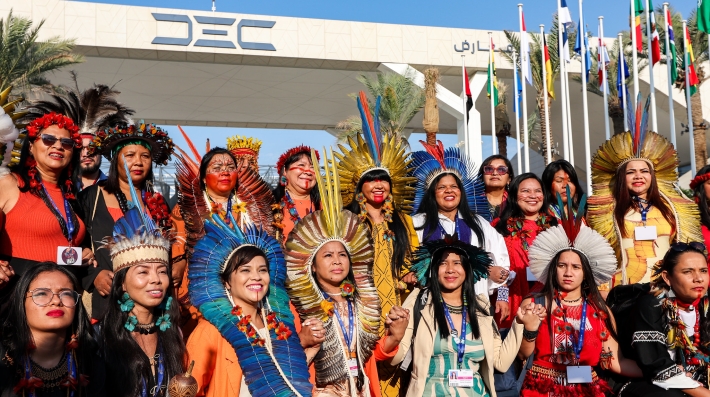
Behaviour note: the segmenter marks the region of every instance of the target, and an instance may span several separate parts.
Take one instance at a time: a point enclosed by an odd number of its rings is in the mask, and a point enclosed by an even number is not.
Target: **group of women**
[[[710,360],[705,236],[710,237],[709,168],[694,178],[695,204],[675,188],[677,159],[671,144],[654,132],[634,131],[614,136],[594,157],[593,195],[587,200],[573,167],[562,159],[549,164],[540,178],[530,172],[516,176],[506,157],[490,156],[476,169],[458,149],[423,143],[423,150],[412,152],[406,139],[379,131],[379,97],[373,104],[362,92],[357,98],[363,129],[336,152],[300,146],[287,151],[278,159],[279,182],[274,190],[258,175],[259,141],[238,136],[201,156],[190,142],[190,153],[174,146],[166,130],[128,118],[133,112],[116,101],[117,93],[98,85],[84,92],[54,93],[19,110],[3,96],[0,137],[5,146],[0,169],[0,294],[3,298],[0,349],[0,396],[338,396],[503,396],[600,396],[709,395],[707,373]],[[73,181],[84,136],[93,136],[86,156],[103,156],[111,162],[109,176],[89,186]],[[171,212],[164,198],[153,189],[153,164],[165,164],[175,157],[179,200]],[[503,387],[504,374],[518,371],[526,363],[520,384]]]

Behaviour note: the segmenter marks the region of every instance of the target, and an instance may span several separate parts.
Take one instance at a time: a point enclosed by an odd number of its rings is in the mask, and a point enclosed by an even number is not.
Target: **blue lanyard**
[[[643,204],[642,199],[637,196],[634,196],[634,200],[638,203],[640,214],[641,212],[642,221],[645,227],[647,219],[647,215],[651,208],[651,204],[647,202],[647,204],[648,204],[646,208],[643,207]]]
[[[459,370],[463,362],[465,351],[465,346],[466,330],[467,322],[466,318],[467,312],[465,305],[462,311],[462,319],[461,332],[462,334],[459,338],[457,342],[457,363]],[[450,314],[448,308],[445,303],[443,305],[445,316],[449,325],[452,334],[457,337],[457,332]]]
[[[157,382],[155,386],[155,390],[152,394],[152,397],[155,397],[159,395],[162,386],[164,375],[164,364],[163,360],[162,347],[158,351],[158,355]],[[145,379],[142,379],[142,386],[141,397],[147,397],[148,395]]]
[[[459,236],[459,223],[458,210],[457,212],[454,219],[454,221],[455,227],[453,235]],[[442,239],[443,238],[448,234],[445,229],[441,224],[441,221],[439,220],[438,226],[441,232]]]
[[[576,357],[579,362],[579,360],[581,351],[583,347],[584,337],[586,325],[587,300],[584,298],[582,306],[582,311],[580,319],[580,323],[579,338],[575,338],[572,336],[574,340],[573,343],[573,349]],[[562,308],[560,300],[556,298],[556,303],[563,313],[563,322],[568,323],[565,312]]]
[[[65,235],[70,245],[71,245],[74,234],[75,228],[72,218],[71,213],[71,208],[68,200],[64,197],[64,206],[66,219],[67,233],[69,235]],[[57,214],[61,214],[57,206],[44,185],[42,184],[45,194],[48,200],[52,205],[54,209]]]
[[[354,338],[354,319],[351,300],[348,300],[348,308],[349,330],[346,330],[345,326],[340,315],[336,305],[334,305],[334,311],[345,339],[347,345],[348,351],[352,356],[351,345]]]

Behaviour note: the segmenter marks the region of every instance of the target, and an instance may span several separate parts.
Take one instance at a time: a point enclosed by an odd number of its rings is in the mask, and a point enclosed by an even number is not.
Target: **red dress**
[[[582,311],[582,305],[574,306],[562,306],[566,308],[566,317],[575,329],[573,337],[564,332],[564,321],[560,311],[554,310],[552,315],[548,315],[541,324],[535,346],[533,366],[527,373],[521,391],[521,397],[605,397],[604,393],[610,389],[605,381],[597,377],[596,373],[592,371],[593,383],[566,384],[566,368],[568,364],[576,364],[576,358],[572,349],[573,343],[579,337],[580,319]],[[608,331],[604,320],[598,316],[595,308],[590,303],[587,308],[586,321],[583,346],[579,356],[579,365],[596,367],[599,363],[603,345],[602,337],[608,338]],[[550,318],[552,322],[552,332],[554,343],[554,353],[551,344],[549,322]]]

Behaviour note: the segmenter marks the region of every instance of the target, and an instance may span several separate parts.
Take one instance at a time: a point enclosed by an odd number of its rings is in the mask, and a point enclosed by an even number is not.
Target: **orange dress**
[[[288,236],[295,226],[295,223],[290,214],[288,209],[285,205],[281,210],[282,211],[283,219],[281,220],[282,228],[283,243],[285,243],[288,238]],[[303,218],[310,213],[318,208],[314,208],[310,200],[293,200],[294,202],[295,208],[298,214],[299,218]]]
[[[211,323],[201,317],[188,340],[186,345],[190,360],[194,360],[195,364],[192,373],[198,384],[198,390],[197,397],[239,397],[244,380],[243,372],[239,364],[234,348]]]

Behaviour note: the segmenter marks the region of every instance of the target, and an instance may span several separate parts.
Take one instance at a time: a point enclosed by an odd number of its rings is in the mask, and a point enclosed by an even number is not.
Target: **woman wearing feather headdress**
[[[284,284],[286,276],[285,263],[280,243],[263,231],[250,224],[243,233],[237,226],[232,214],[228,214],[229,225],[219,214],[215,214],[204,222],[205,235],[194,247],[188,271],[191,299],[203,315],[187,342],[189,357],[197,363],[193,372],[198,384],[197,396],[231,397],[248,396],[290,396],[309,397],[312,391],[305,355],[294,327],[294,318],[290,311]]]
[[[373,276],[381,304],[380,335],[384,336],[386,332],[385,322],[390,309],[395,306],[400,306],[406,297],[406,282],[412,253],[418,245],[418,239],[409,215],[414,194],[414,183],[417,179],[407,176],[410,171],[406,142],[398,135],[383,136],[380,132],[379,122],[380,96],[377,100],[374,113],[371,113],[365,93],[361,91],[357,101],[362,118],[363,133],[348,139],[349,150],[340,144],[342,154],[334,153],[338,160],[338,170],[341,180],[350,182],[341,185],[342,202],[349,203],[346,208],[357,215],[369,227],[374,245],[374,257]],[[386,396],[398,396],[401,372],[386,363],[377,363],[382,394]],[[410,274],[410,284],[415,283]]]
[[[367,227],[354,213],[343,209],[339,175],[332,154],[324,160],[326,178],[315,172],[323,208],[306,216],[295,226],[286,243],[286,253],[288,277],[286,285],[288,293],[303,326],[300,332],[309,356],[315,355],[312,361],[316,388],[314,395],[324,397],[377,397],[381,396],[376,362],[391,358],[404,332],[409,313],[394,305],[387,316],[392,321],[383,337],[379,334],[380,316],[380,302],[372,274],[373,247]],[[316,152],[311,151],[312,163],[317,164]]]
[[[505,372],[516,357],[522,339],[523,327],[536,330],[539,323],[538,316],[531,308],[520,308],[510,332],[503,342],[493,319],[488,294],[476,294],[474,287],[477,281],[486,277],[492,260],[484,250],[461,241],[450,235],[444,239],[427,241],[416,251],[412,269],[423,289],[412,292],[404,304],[405,310],[411,311],[415,320],[409,322],[398,352],[390,363],[397,365],[407,358],[411,363],[408,370],[411,374],[411,380],[405,394],[412,397],[457,396],[479,397],[496,396],[493,374],[494,370]]]
[[[619,265],[618,273],[612,278],[612,285],[646,282],[650,280],[652,266],[663,256],[674,241],[701,241],[702,236],[698,222],[699,215],[696,205],[682,197],[676,189],[678,160],[676,151],[666,139],[655,132],[647,131],[648,99],[643,109],[639,98],[639,106],[635,115],[630,111],[630,125],[635,126],[633,131],[616,135],[602,145],[592,159],[593,194],[590,198],[587,219],[590,226],[606,238],[615,250]]]
[[[634,360],[625,359],[621,353],[613,316],[596,286],[608,282],[616,269],[616,260],[612,246],[599,234],[582,223],[582,214],[572,215],[572,202],[568,200],[568,210],[558,225],[540,233],[529,248],[530,270],[544,286],[541,292],[525,299],[522,306],[533,304],[544,307],[547,318],[541,318],[540,328],[546,331],[538,336],[538,330],[525,328],[520,353],[525,359],[535,352],[533,366],[526,374],[521,393],[522,397],[575,397],[579,396],[604,397],[610,390],[606,382],[598,377],[592,367],[599,366],[603,369],[634,378],[642,375]]]
[[[194,160],[185,152],[177,148],[180,153],[176,155],[176,177],[178,184],[178,205],[172,210],[173,230],[177,237],[172,249],[173,263],[172,275],[174,284],[178,291],[178,298],[182,309],[181,326],[186,339],[196,325],[199,314],[189,301],[188,284],[185,271],[195,244],[204,234],[204,220],[217,213],[224,221],[230,223],[232,218],[237,222],[237,226],[243,230],[249,225],[253,224],[272,234],[272,212],[273,196],[269,186],[258,173],[258,169],[240,166],[232,150],[216,147],[210,150],[202,158],[185,132],[179,127],[191,150]]]
[[[705,166],[699,170],[694,179],[690,183],[690,187],[694,193],[694,199],[698,207],[700,215],[701,230],[704,242],[706,246],[710,245],[710,166]]]
[[[586,214],[586,206],[580,209],[581,198],[584,194],[584,192],[574,168],[568,161],[561,159],[551,162],[546,166],[541,178],[546,202],[549,207],[549,213],[557,219],[562,219],[561,212],[568,209],[567,203],[570,198],[572,199],[573,217],[579,210]],[[557,195],[560,195],[563,207],[558,204]],[[569,197],[568,195],[567,188],[569,188]]]
[[[14,112],[15,106],[19,101],[7,102],[11,87],[4,92],[0,94],[0,102],[3,106],[2,121],[2,131],[5,142],[2,162],[0,164],[0,208],[5,215],[5,226],[0,232],[0,269],[5,276],[0,278],[0,290],[4,294],[12,292],[12,285],[24,271],[40,262],[49,261],[69,265],[95,266],[94,256],[89,248],[80,248],[85,236],[84,224],[78,215],[75,199],[75,187],[72,181],[72,169],[76,166],[81,143],[78,125],[81,111],[80,100],[76,94],[49,94],[45,100],[31,102],[22,112]],[[84,269],[78,266],[69,266],[69,270],[79,278],[83,275]],[[22,133],[13,125],[13,120],[18,120]],[[66,261],[59,253],[68,252]]]
[[[118,124],[97,132],[96,136],[90,145],[88,156],[98,152],[111,162],[109,176],[105,183],[97,184],[87,188],[80,193],[79,200],[87,225],[87,231],[91,238],[91,246],[97,256],[98,266],[90,271],[83,281],[84,288],[92,293],[92,320],[101,321],[109,306],[108,296],[110,292],[114,274],[108,252],[99,248],[95,243],[111,235],[114,225],[130,208],[138,208],[149,213],[154,222],[163,230],[169,231],[171,223],[167,203],[160,193],[153,191],[153,163],[164,165],[168,163],[173,149],[173,144],[166,131],[154,125],[141,122],[134,125]]]

